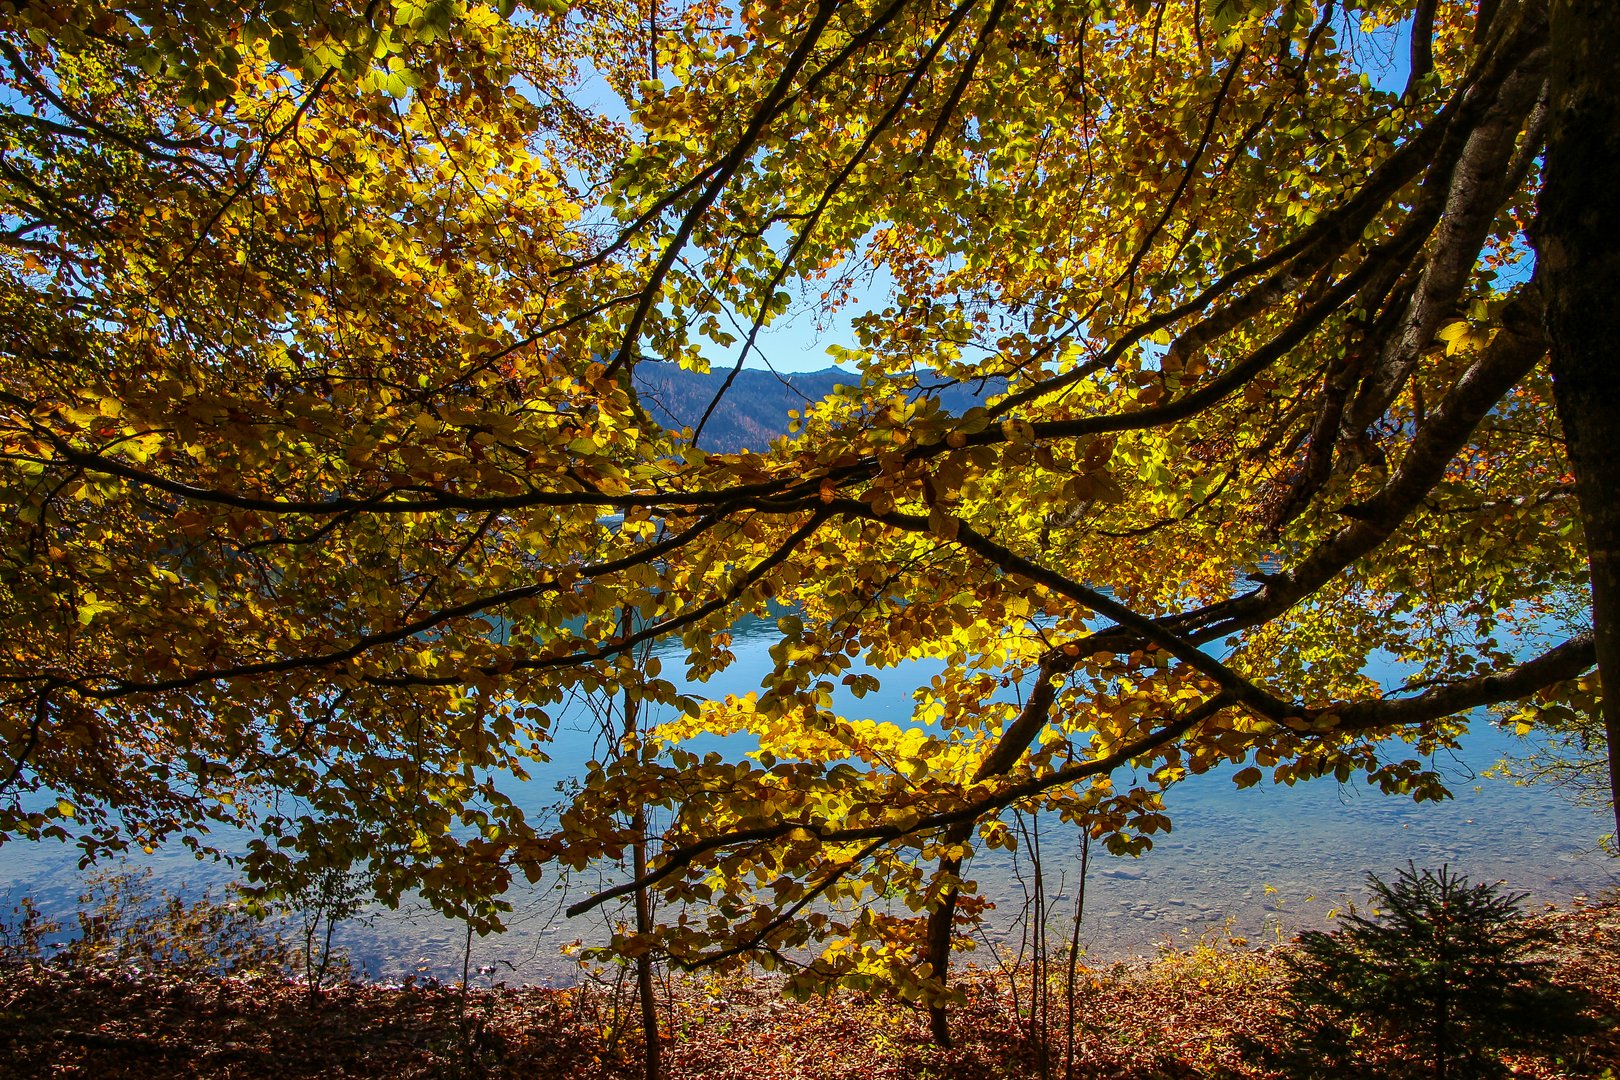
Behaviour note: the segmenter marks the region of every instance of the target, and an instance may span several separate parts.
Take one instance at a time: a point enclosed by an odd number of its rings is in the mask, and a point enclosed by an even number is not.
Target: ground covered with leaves
[[[16,963],[0,971],[0,1074],[17,1078],[56,1076],[260,1078],[323,1077],[634,1077],[642,1071],[633,1004],[605,983],[575,988],[346,985],[311,996],[300,983],[277,978],[210,977]],[[801,1004],[783,999],[765,979],[676,979],[661,1001],[664,1070],[669,1078],[737,1076],[769,1080],[868,1078],[1075,1076],[1160,1077],[1271,1077],[1284,1075],[1265,1061],[1289,1038],[1280,1007],[1285,976],[1275,949],[1251,949],[1223,940],[1103,969],[1080,969],[1070,1042],[1067,997],[1059,986],[1046,1001],[1051,1024],[1044,1043],[1030,1036],[1028,983],[1014,989],[1005,976],[976,972],[963,976],[966,1002],[953,1013],[956,1046],[944,1050],[928,1044],[926,1016],[903,1004],[851,993]],[[1550,953],[1557,980],[1591,992],[1595,1017],[1620,1017],[1620,902],[1540,915],[1557,934]],[[1611,1027],[1551,1054],[1507,1059],[1512,1075],[1542,1079],[1620,1073],[1620,1030]]]

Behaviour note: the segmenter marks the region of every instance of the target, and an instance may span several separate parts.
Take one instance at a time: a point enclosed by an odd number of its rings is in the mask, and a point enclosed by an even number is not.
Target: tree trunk
[[[1613,0],[1553,0],[1551,10],[1550,124],[1543,185],[1534,240],[1548,292],[1546,315],[1556,402],[1569,453],[1590,561],[1593,618],[1612,796],[1620,795],[1620,544],[1620,369],[1613,360],[1620,343],[1620,47],[1620,5]],[[1616,825],[1620,831],[1620,798],[1614,798]]]
[[[1006,773],[1028,748],[1047,722],[1061,675],[1070,668],[1062,656],[1050,656],[1042,661],[1029,696],[1019,714],[1003,734],[995,749],[983,760],[974,775],[975,782]],[[927,928],[926,959],[943,992],[948,976],[958,889],[952,885],[944,891],[940,905],[931,913]],[[931,1035],[937,1046],[949,1047],[950,1040],[946,1005],[937,1003],[929,1007]],[[957,845],[967,842],[973,835],[974,823],[964,823],[949,830],[944,839],[946,844]],[[958,875],[961,869],[961,859],[941,859],[938,874]]]
[[[926,958],[934,977],[939,981],[941,993],[945,990],[949,972],[950,957],[954,934],[954,918],[958,889],[953,885],[945,889],[939,906],[931,912],[927,926],[927,947]],[[931,1038],[938,1047],[951,1046],[947,1008],[941,1001],[929,1006]],[[946,836],[945,842],[952,845],[964,843],[972,834],[971,824],[954,827]],[[954,858],[940,860],[938,874],[958,875],[963,861]]]
[[[661,1080],[661,1051],[655,989],[655,975],[652,956],[643,950],[636,958],[637,983],[643,1034],[645,1080]],[[635,880],[640,881],[648,873],[646,808],[638,803],[631,818],[632,840],[632,869]],[[627,687],[623,697],[623,736],[631,747],[639,745],[639,700]],[[653,928],[652,900],[647,886],[639,886],[634,893],[634,911],[636,930],[639,935],[650,934]],[[623,633],[627,636],[634,631],[634,609],[627,605],[622,611]]]
[[[638,986],[644,1045],[644,1075],[647,1080],[661,1080],[661,1055],[653,963],[652,956],[644,951],[636,957]],[[647,874],[646,810],[638,806],[631,825],[636,834],[632,844],[633,872],[638,880]],[[648,934],[653,930],[651,898],[646,887],[639,887],[635,895],[635,917],[638,934]]]

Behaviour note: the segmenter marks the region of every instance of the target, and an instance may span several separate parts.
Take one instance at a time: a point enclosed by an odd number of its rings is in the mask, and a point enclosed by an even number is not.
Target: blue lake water
[[[1117,858],[1093,849],[1082,939],[1093,959],[1109,960],[1208,934],[1264,941],[1322,923],[1331,909],[1363,900],[1368,871],[1388,877],[1410,860],[1420,868],[1447,865],[1477,881],[1504,881],[1536,903],[1564,904],[1620,887],[1620,864],[1597,848],[1613,819],[1571,804],[1560,791],[1483,775],[1506,754],[1524,753],[1524,744],[1480,718],[1460,750],[1435,760],[1456,798],[1437,804],[1384,795],[1356,780],[1235,789],[1228,770],[1187,779],[1165,797],[1174,829],[1141,858]],[[575,940],[604,942],[620,912],[600,912],[569,921],[560,910],[602,884],[622,881],[622,871],[611,867],[515,890],[508,898],[516,905],[507,934],[474,941],[472,963],[495,968],[489,980],[564,982],[578,973],[560,947]],[[391,980],[413,972],[451,979],[461,973],[463,931],[425,908],[406,907],[345,925],[338,938],[368,975]],[[11,844],[0,849],[0,895],[32,895],[57,913],[70,911],[82,880],[71,847]],[[1016,946],[1029,867],[1024,853],[987,852],[966,867],[997,906],[990,914],[977,962],[990,963],[985,947]],[[520,804],[536,812],[558,801],[556,785],[603,751],[589,716],[565,714],[558,723],[552,757],[521,790]],[[926,660],[878,674],[883,687],[859,700],[841,692],[834,703],[845,715],[907,723],[912,711],[911,691],[939,668]],[[712,683],[691,690],[713,696],[748,692],[769,667],[774,625],[755,619],[734,632],[735,665]],[[1073,828],[1044,820],[1039,837],[1054,919],[1068,919],[1078,864],[1078,838]],[[131,865],[152,867],[159,883],[176,890],[222,884],[232,876],[229,868],[177,850],[131,860]],[[665,677],[677,681],[682,664],[673,651],[665,662]]]

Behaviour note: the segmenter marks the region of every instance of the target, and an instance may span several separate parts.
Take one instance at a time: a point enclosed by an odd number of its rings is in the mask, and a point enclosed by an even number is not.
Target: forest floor
[[[321,991],[312,1002],[303,984],[280,978],[202,978],[33,963],[0,967],[0,1076],[265,1078],[328,1077],[520,1077],[550,1080],[635,1078],[643,1071],[633,1001],[599,984],[573,989],[352,984]],[[675,978],[660,1003],[664,1076],[671,1079],[740,1077],[756,1080],[1023,1077],[1275,1077],[1285,1075],[1265,1061],[1291,1041],[1278,1004],[1284,980],[1276,946],[1258,949],[1224,940],[1079,973],[1072,1029],[1062,991],[1051,994],[1046,1069],[1028,1033],[1026,983],[1015,1002],[1007,976],[967,968],[958,980],[967,1000],[951,1014],[956,1046],[944,1050],[929,1044],[925,1014],[905,1004],[849,992],[801,1004],[781,998],[768,978]],[[1558,981],[1591,992],[1596,1016],[1620,1017],[1620,901],[1539,915],[1557,934],[1549,955]],[[1620,1076],[1620,1028],[1614,1026],[1550,1056],[1508,1057],[1510,1075],[1526,1077]]]

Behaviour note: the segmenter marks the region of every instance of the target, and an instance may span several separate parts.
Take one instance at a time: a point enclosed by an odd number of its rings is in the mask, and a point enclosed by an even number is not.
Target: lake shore
[[[0,969],[0,1054],[8,1076],[184,1077],[283,1080],[290,1077],[546,1077],[618,1080],[642,1075],[638,1031],[628,990],[607,980],[572,988],[510,987],[466,988],[434,980],[397,985],[350,983],[310,996],[302,983],[280,977],[227,978],[17,963]],[[926,1015],[909,1005],[864,994],[842,993],[802,1003],[784,1000],[764,977],[673,978],[661,994],[662,1052],[666,1079],[733,1077],[827,1080],[838,1078],[1041,1076],[1039,1057],[1028,1032],[1028,982],[1016,990],[1005,975],[967,968],[958,980],[966,1000],[952,1013],[956,1046],[943,1050],[928,1043]],[[1281,1046],[1288,1036],[1280,1021],[1281,946],[1253,947],[1210,938],[1195,945],[1079,970],[1072,1027],[1061,994],[1052,995],[1048,1075],[1147,1077],[1275,1077],[1283,1075],[1263,1062],[1265,1046]],[[1548,955],[1556,980],[1591,992],[1599,1015],[1620,1016],[1620,899],[1535,915],[1555,934]],[[1612,1027],[1558,1057],[1508,1057],[1512,1075],[1548,1080],[1620,1070],[1620,1031]]]

